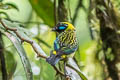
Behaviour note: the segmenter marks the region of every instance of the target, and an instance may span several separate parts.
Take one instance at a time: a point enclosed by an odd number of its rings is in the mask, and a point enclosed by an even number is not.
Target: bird
[[[54,51],[53,49],[50,53],[50,55],[46,60],[48,63],[54,66],[61,60],[63,60],[67,58],[69,54],[70,55],[73,54],[77,49],[78,48],[78,44],[76,36],[76,29],[75,28],[71,23],[67,22],[59,22],[53,29],[52,27],[52,31],[54,31],[58,33],[58,35],[55,40],[54,43]]]

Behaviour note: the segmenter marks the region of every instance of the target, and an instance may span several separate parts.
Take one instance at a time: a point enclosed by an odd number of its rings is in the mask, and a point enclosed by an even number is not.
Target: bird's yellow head
[[[66,30],[75,30],[75,28],[71,23],[67,22],[59,22],[52,30],[60,33]]]

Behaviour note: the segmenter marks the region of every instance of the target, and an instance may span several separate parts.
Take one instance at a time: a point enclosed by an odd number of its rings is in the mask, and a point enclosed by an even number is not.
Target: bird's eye
[[[63,30],[67,27],[64,26],[61,26],[60,25],[59,30]]]

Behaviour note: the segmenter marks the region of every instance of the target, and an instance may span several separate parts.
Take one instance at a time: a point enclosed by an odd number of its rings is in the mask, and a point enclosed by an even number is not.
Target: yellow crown
[[[61,22],[68,25],[68,28],[65,30],[75,30],[75,28],[71,23],[67,22]]]

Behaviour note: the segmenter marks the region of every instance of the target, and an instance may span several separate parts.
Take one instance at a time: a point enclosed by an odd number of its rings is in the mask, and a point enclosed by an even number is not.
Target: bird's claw
[[[67,76],[71,77],[71,74],[66,73],[65,75],[67,78]]]

